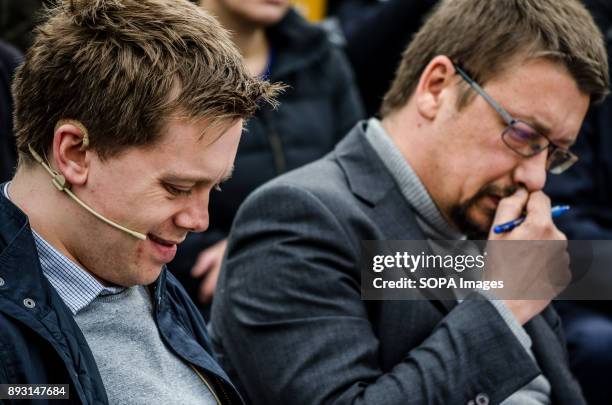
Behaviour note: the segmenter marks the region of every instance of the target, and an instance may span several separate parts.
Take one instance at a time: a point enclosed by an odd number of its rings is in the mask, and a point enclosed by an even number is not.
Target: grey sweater
[[[147,289],[142,286],[135,286],[113,295],[101,295],[74,317],[83,333],[93,353],[111,404],[215,404],[216,402],[208,388],[193,370],[164,345],[153,318],[151,299]]]

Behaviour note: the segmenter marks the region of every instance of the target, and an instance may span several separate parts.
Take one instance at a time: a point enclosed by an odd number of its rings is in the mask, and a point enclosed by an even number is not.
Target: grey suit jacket
[[[415,220],[415,215],[381,161],[364,136],[364,123],[359,123],[329,156],[268,183],[249,197],[240,210],[233,227],[212,310],[212,340],[222,364],[239,383],[253,404],[436,404],[499,403],[543,372],[551,384],[554,404],[584,404],[580,388],[570,373],[558,316],[550,307],[526,325],[540,369],[520,344],[494,307],[484,300],[468,300],[459,305],[450,300],[394,301],[361,301],[359,264],[361,240],[404,240],[424,238]]]

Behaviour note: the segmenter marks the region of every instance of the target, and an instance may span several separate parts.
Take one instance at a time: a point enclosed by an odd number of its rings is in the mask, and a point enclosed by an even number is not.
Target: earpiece
[[[129,229],[118,224],[106,218],[87,205],[74,194],[70,189],[71,184],[65,179],[65,177],[50,167],[50,165],[33,149],[31,145],[28,145],[29,151],[33,157],[52,177],[52,183],[58,190],[64,192],[77,203],[97,218],[111,226],[124,232],[138,239],[143,240],[147,239],[146,235]],[[89,144],[89,138],[88,133],[84,126],[79,121],[68,119],[62,119],[56,124],[55,129],[56,130],[62,125],[68,123],[77,126],[84,133],[83,142],[80,150],[84,150],[88,148]]]
[[[63,125],[68,124],[73,125],[80,129],[83,134],[82,147],[81,145],[80,151],[86,150],[89,146],[89,135],[87,130],[81,122],[73,119],[60,119],[56,124],[54,128],[54,132],[57,132],[58,128]]]

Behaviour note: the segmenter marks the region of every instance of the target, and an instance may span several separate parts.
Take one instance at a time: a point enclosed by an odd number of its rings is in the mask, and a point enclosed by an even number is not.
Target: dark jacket
[[[84,337],[70,311],[42,273],[32,233],[26,215],[0,194],[0,384],[48,383],[69,384],[71,402],[86,404],[108,404],[106,392],[93,356]],[[154,302],[154,317],[164,343],[183,360],[198,367],[223,403],[242,404],[241,399],[226,375],[211,355],[210,343],[203,320],[194,305],[174,277],[164,269],[156,282],[150,286]]]
[[[269,78],[273,82],[283,82],[290,87],[279,97],[280,107],[275,111],[266,105],[248,122],[239,147],[232,179],[221,186],[222,192],[212,192],[210,202],[210,226],[206,233],[190,235],[187,240],[180,248],[176,259],[169,267],[187,286],[198,284],[188,278],[188,273],[200,251],[220,240],[226,238],[237,210],[248,194],[260,185],[280,174],[298,167],[321,157],[333,149],[336,144],[364,114],[349,65],[342,53],[329,42],[324,31],[308,23],[291,9],[282,21],[267,30],[273,53]]]
[[[552,386],[552,404],[584,404],[580,388],[570,373],[559,319],[551,306],[525,325],[538,366],[531,358],[490,302],[473,299],[462,302],[437,300],[375,301],[362,300],[360,266],[362,240],[424,240],[413,211],[383,163],[365,138],[363,124],[359,124],[327,157],[272,181],[252,194],[240,209],[232,231],[212,310],[211,336],[220,361],[256,404],[357,404],[380,405],[403,404],[498,404],[531,381],[542,371]]]
[[[11,85],[16,67],[21,63],[23,56],[19,51],[11,46],[0,41],[0,182],[8,181],[12,177],[17,160],[17,155],[13,130],[13,114],[12,116],[13,105],[11,91]]]

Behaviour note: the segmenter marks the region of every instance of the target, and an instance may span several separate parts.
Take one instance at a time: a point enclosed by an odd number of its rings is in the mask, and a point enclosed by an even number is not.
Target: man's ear
[[[444,100],[444,90],[448,89],[455,79],[455,70],[452,62],[448,57],[440,55],[432,59],[421,75],[415,93],[415,98],[418,112],[425,118],[432,121],[436,116]]]
[[[86,128],[78,122],[70,120],[62,120],[56,125],[54,134],[53,145],[53,159],[57,170],[66,178],[67,182],[73,185],[82,185],[86,183],[88,175],[89,165],[88,149],[89,139]]]

